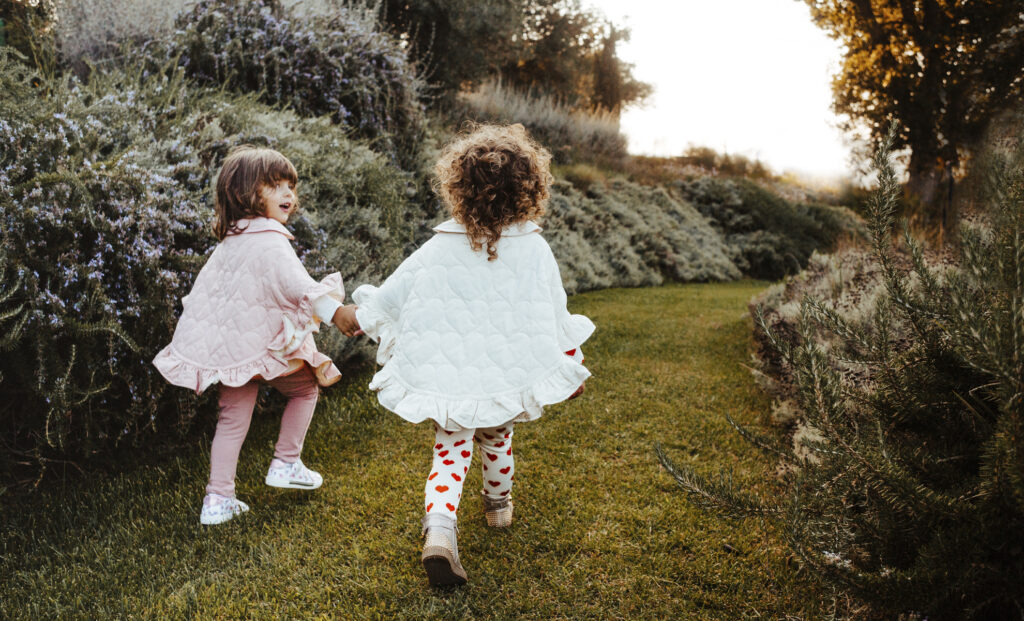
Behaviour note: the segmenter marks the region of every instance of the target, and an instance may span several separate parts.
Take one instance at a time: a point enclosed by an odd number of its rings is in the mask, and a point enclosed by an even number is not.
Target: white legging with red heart
[[[449,432],[436,425],[433,465],[425,487],[425,513],[444,513],[454,518],[462,495],[463,486],[472,458],[473,441],[479,444],[482,452],[482,466],[484,491],[491,498],[498,499],[510,493],[514,478],[514,462],[511,444],[513,433],[512,422],[498,427],[463,430]]]

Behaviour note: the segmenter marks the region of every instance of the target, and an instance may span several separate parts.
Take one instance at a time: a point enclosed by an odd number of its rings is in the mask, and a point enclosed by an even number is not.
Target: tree
[[[430,84],[434,86],[434,94],[443,105],[451,102],[460,89],[473,87],[515,57],[517,45],[516,41],[522,32],[527,0],[385,0],[383,7],[384,19],[392,30],[409,44],[411,56],[419,62]]]
[[[555,99],[577,109],[607,109],[613,111],[642,100],[652,91],[650,86],[635,79],[632,66],[617,57],[616,43],[628,40],[629,30],[613,27],[600,13],[583,8],[577,0],[384,0],[383,17],[392,30],[409,44],[411,55],[423,68],[436,100],[442,107],[452,102],[459,91],[473,88],[487,78],[500,77],[510,87]]]
[[[833,79],[834,111],[848,116],[847,131],[867,126],[875,149],[880,144],[891,121],[897,120],[902,128],[894,146],[910,149],[907,189],[932,216],[940,216],[944,226],[952,221],[951,203],[953,180],[970,148],[994,116],[1024,95],[1024,10],[1019,2],[998,0],[805,0],[816,24],[846,47],[841,71]],[[946,181],[949,191],[942,196],[940,186]]]
[[[652,93],[651,85],[636,80],[632,73],[632,65],[625,63],[617,56],[617,42],[629,40],[630,32],[626,29],[621,29],[609,24],[600,49],[594,58],[594,71],[593,92],[591,96],[591,108],[618,112],[626,105],[644,100]]]
[[[599,13],[582,7],[578,0],[536,0],[527,7],[521,44],[515,59],[501,68],[501,76],[506,83],[516,88],[552,97],[574,108],[591,110],[604,109],[615,112],[632,103],[640,102],[650,94],[652,86],[634,79],[631,66],[617,57],[616,42],[628,40],[629,30],[615,27]]]

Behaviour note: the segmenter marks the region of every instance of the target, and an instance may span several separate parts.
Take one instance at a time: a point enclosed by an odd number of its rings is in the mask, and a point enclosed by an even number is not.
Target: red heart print
[[[512,454],[512,450],[513,449],[509,448],[506,454],[511,456]]]
[[[437,443],[434,448],[437,450],[441,449],[443,446],[443,444],[441,443]]]
[[[505,490],[500,493],[501,496],[505,496],[509,494],[509,490]]]
[[[498,459],[497,455],[492,453],[488,453],[486,454],[488,458],[488,459],[492,461],[492,462]]]
[[[503,433],[505,432],[505,428],[503,427],[496,429],[497,434],[498,433]]]
[[[448,491],[449,487],[444,485],[439,485],[435,487],[435,488],[437,492],[442,493]]]
[[[450,512],[455,512],[456,509],[455,506],[450,503],[446,503],[446,506]]]
[[[451,465],[455,463],[454,460],[447,459],[443,461],[443,464],[447,466]]]
[[[504,446],[505,442],[503,441],[497,443],[493,446],[497,447],[500,447]]]
[[[494,481],[488,481],[489,484],[494,487],[498,487],[500,484],[500,482]]]
[[[494,437],[485,433],[481,435],[485,438],[489,440],[490,440],[494,439],[492,438]]]
[[[451,473],[452,478],[456,481],[458,482],[461,481],[461,477],[457,474],[455,473]]]
[[[512,475],[510,480],[513,480],[514,482],[515,478],[514,475]]]
[[[504,434],[504,438],[508,439],[510,437],[511,433],[511,432]]]
[[[460,446],[466,442],[466,440],[461,440],[457,442],[452,445],[456,447]]]
[[[508,474],[511,468],[510,466],[508,467],[506,467],[499,470],[501,473],[502,474]]]
[[[487,471],[487,467],[486,463],[481,464],[483,465],[483,470],[486,471]]]
[[[437,472],[431,473],[428,478],[428,482],[430,480],[432,480],[439,474]]]
[[[446,435],[450,435],[449,436],[454,432],[446,430],[445,430]]]
[[[433,503],[429,503],[426,508],[426,512],[428,512],[429,513],[433,506]]]
[[[464,458],[468,458],[472,455],[471,451],[467,450],[463,450],[462,452],[461,450],[461,456]]]
[[[573,356],[576,352],[576,350],[575,348],[565,352],[565,354],[569,356]]]
[[[437,454],[441,457],[444,457],[448,455],[449,451],[447,450],[445,450],[440,452]]]
[[[464,469],[464,473],[467,473],[468,471],[468,466],[465,466]]]

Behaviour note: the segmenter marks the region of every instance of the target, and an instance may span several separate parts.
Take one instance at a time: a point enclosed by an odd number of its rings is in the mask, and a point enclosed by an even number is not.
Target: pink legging
[[[454,518],[462,495],[464,480],[470,466],[474,439],[481,449],[484,493],[495,500],[510,494],[514,479],[514,461],[512,449],[513,423],[507,423],[499,427],[472,429],[450,432],[435,425],[435,443],[433,449],[434,456],[431,471],[425,486],[425,513],[444,513]]]
[[[235,477],[239,454],[249,428],[259,389],[259,381],[252,381],[240,387],[221,386],[219,400],[220,413],[211,449],[210,478],[205,491],[233,498],[235,491]],[[275,449],[275,457],[290,463],[299,459],[304,440],[317,402],[319,387],[314,375],[306,365],[298,371],[266,382],[289,399],[283,413],[278,440]]]

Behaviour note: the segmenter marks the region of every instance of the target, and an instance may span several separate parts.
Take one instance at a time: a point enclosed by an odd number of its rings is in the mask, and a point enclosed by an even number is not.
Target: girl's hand
[[[354,305],[340,306],[335,313],[332,322],[346,337],[350,337],[357,336],[363,333],[357,321],[355,312],[358,306]]]

